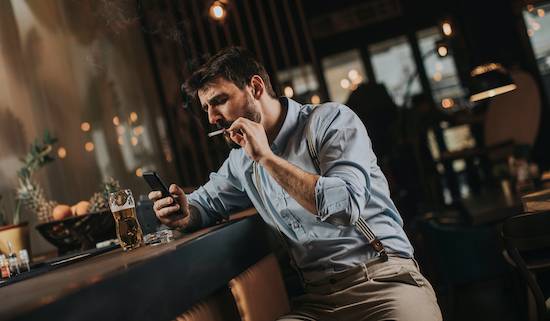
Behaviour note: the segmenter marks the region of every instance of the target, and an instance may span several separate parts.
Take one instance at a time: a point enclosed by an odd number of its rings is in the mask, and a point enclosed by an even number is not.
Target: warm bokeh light
[[[120,124],[119,118],[116,116],[113,118],[113,124],[117,126]]]
[[[443,99],[442,103],[441,103],[444,108],[449,108],[453,106],[454,106],[454,100],[450,98],[447,98]]]
[[[540,18],[541,16],[541,18],[545,16],[545,10],[540,8],[538,10],[537,8],[537,13]]]
[[[531,37],[534,35],[534,31],[532,29],[528,29],[527,32],[528,36]]]
[[[292,88],[293,87],[288,86],[286,88],[285,86],[284,92],[286,97],[292,98],[294,94],[294,92]]]
[[[134,135],[138,136],[142,134],[143,132],[143,128],[142,126],[138,126],[134,128],[133,131]]]
[[[441,57],[443,57],[447,55],[447,48],[443,46],[442,46],[438,48],[438,52]]]
[[[533,30],[535,31],[539,30],[541,26],[539,26],[541,25],[537,23],[533,23],[532,26]]]
[[[354,84],[356,84],[357,85],[361,83],[362,81],[362,77],[359,75],[355,76],[357,77],[352,78],[353,85]]]
[[[445,68],[444,67],[443,64],[439,61],[437,61],[435,65],[436,69],[436,70],[441,71]]]
[[[125,127],[121,125],[122,126],[118,126],[117,129],[118,134],[122,135],[123,134],[125,133]]]
[[[434,73],[433,78],[436,82],[437,82],[441,81],[442,77],[443,76],[439,73]]]
[[[86,132],[87,131],[90,129],[90,124],[87,122],[83,122],[81,125],[81,129]]]
[[[59,149],[58,147],[58,156],[61,158],[65,158],[67,154],[66,149],[64,147],[60,147]]]
[[[164,153],[166,157],[167,162],[172,162],[171,152],[170,148],[166,147],[164,149]]]
[[[135,173],[136,173],[137,178],[138,177],[142,177],[142,169],[140,168],[138,168]]]
[[[497,63],[491,63],[487,64],[478,66],[473,70],[471,72],[471,76],[474,77],[485,73],[491,71],[497,70],[501,68],[501,64]]]
[[[124,143],[123,138],[121,137],[119,137],[118,140],[119,145],[123,145]]]
[[[87,144],[86,142],[85,149],[88,151],[93,151],[94,147],[94,144],[92,142],[88,142]]]
[[[527,7],[527,9],[530,13],[534,8],[534,6],[532,4],[528,4]]]
[[[224,18],[226,14],[225,10],[222,5],[219,1],[215,1],[210,8],[210,13],[211,17],[215,19],[220,20]]]
[[[319,104],[320,102],[320,97],[317,95],[313,95],[311,98],[311,102],[314,104]]]
[[[485,91],[471,96],[469,101],[476,101],[496,96],[516,89],[516,85],[514,84],[509,84],[511,85],[507,85],[500,87],[496,88],[492,90]]]
[[[342,79],[340,83],[341,87],[345,89],[346,89],[350,86],[350,82],[346,79]]]
[[[349,88],[353,91],[354,91],[359,87],[355,84],[351,84]]]
[[[450,24],[451,23],[446,22],[444,24],[443,22],[442,29],[443,33],[447,36],[450,36],[452,33],[452,28]]]
[[[132,137],[131,140],[132,145],[135,146],[138,144],[138,139],[136,137]]]
[[[353,69],[348,72],[348,77],[353,80],[354,79],[358,77],[359,75],[358,71],[354,69]]]
[[[131,122],[136,122],[138,118],[138,116],[136,112],[131,112],[130,115],[130,119],[133,121]]]

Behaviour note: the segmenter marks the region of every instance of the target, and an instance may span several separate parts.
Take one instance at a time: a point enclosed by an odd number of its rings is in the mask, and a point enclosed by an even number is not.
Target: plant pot
[[[0,252],[8,256],[10,252],[8,245],[8,241],[11,242],[13,252],[19,256],[19,250],[24,249],[28,250],[29,257],[32,261],[32,254],[30,246],[30,240],[29,227],[28,222],[22,222],[17,224],[11,224],[4,226],[0,227]]]

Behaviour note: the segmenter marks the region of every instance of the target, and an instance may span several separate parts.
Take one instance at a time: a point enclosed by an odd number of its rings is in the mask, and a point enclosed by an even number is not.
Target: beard
[[[259,111],[255,107],[253,101],[251,97],[247,95],[243,113],[242,117],[243,117],[255,122],[260,123],[261,119],[261,115]],[[224,139],[231,149],[238,149],[242,147],[236,143],[230,138],[230,134],[227,132],[223,134]],[[218,123],[218,127],[228,129],[233,123],[233,121],[222,122]]]

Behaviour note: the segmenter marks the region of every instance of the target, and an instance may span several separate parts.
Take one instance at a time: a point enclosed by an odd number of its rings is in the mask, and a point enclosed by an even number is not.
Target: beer
[[[114,219],[115,217],[117,236],[121,246],[125,250],[133,249],[143,245],[143,235],[142,230],[137,220],[136,216],[135,207],[131,207],[129,208],[125,208],[119,211],[113,213]]]
[[[116,231],[119,242],[124,251],[131,250],[139,247],[144,244],[142,230],[136,216],[135,201],[130,190],[126,189],[110,194],[109,203],[116,224]]]

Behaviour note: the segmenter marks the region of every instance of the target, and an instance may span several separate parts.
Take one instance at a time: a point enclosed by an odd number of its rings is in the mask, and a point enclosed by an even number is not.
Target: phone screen
[[[163,196],[166,197],[170,197],[172,198],[174,203],[172,204],[178,204],[175,198],[171,196],[171,195],[166,186],[160,178],[158,174],[155,172],[144,172],[143,175],[144,178],[147,182],[151,188],[152,190],[161,191]],[[183,213],[181,209],[181,208],[176,212],[173,214],[181,214]]]

